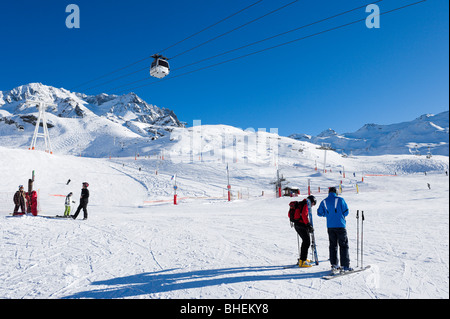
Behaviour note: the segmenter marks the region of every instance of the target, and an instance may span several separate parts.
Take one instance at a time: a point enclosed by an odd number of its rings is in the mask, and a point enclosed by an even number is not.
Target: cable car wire
[[[325,30],[296,39],[263,49],[230,59],[197,69],[180,74],[164,78],[155,82],[150,83],[128,89],[117,92],[118,94],[128,91],[133,90],[155,84],[168,80],[176,78],[190,74],[217,66],[227,63],[250,56],[270,50],[294,43],[303,40],[346,27],[352,25],[362,22],[366,20],[366,18],[361,19],[344,24]],[[428,0],[423,0],[405,5],[391,10],[380,13],[379,16],[395,12],[427,1]]]
[[[224,21],[225,21],[234,16],[250,8],[263,1],[264,0],[260,0],[242,9],[223,19],[189,36],[180,41],[177,42],[164,49],[157,53],[159,54],[183,42],[207,30],[219,24]]]
[[[177,42],[164,49],[159,51],[159,53],[163,52],[201,33],[223,22],[240,13],[249,9],[254,6],[263,1],[264,0],[258,0],[250,5],[234,13],[203,29]],[[76,86],[70,90],[81,87],[85,85],[106,77],[113,74],[133,66],[137,64],[149,59],[153,56],[148,56],[123,67],[117,69],[96,78],[83,83]]]
[[[242,28],[251,24],[274,13],[279,11],[300,1],[301,0],[295,0],[282,6],[254,19],[243,24],[224,33],[214,37],[204,42],[174,56],[168,59],[169,60],[173,59],[191,51],[204,45],[220,38]],[[120,76],[116,78],[85,89],[87,91],[92,89],[114,81],[134,74],[147,68],[143,68],[136,71]],[[134,65],[147,59],[152,57],[153,56],[140,60],[123,68],[116,70],[119,71]],[[254,5],[263,0],[261,0],[252,5],[243,9],[235,14],[234,15],[245,10]],[[100,78],[102,78],[117,72],[114,71]],[[180,43],[184,41],[184,40],[177,42]],[[210,27],[203,29],[205,30]],[[93,80],[88,82],[93,82]],[[213,25],[217,25],[217,23]],[[167,49],[161,51],[168,50]],[[173,47],[174,45],[170,46]]]
[[[357,7],[329,17],[307,24],[281,33],[252,43],[247,44],[243,46],[233,49],[214,55],[189,64],[173,69],[171,70],[174,71],[179,70],[214,58],[237,51],[241,49],[249,47],[275,38],[313,25],[341,16],[365,7],[368,6],[366,5]],[[113,90],[144,81],[150,79],[146,76],[145,78],[112,88],[111,90]],[[148,69],[146,68],[138,70],[127,75],[131,75],[141,71]],[[369,4],[376,4],[384,0],[377,0],[379,1],[372,2]],[[122,77],[114,79],[116,80],[122,78]],[[115,80],[109,81],[107,83],[114,81]]]
[[[263,15],[250,21],[239,26],[235,28],[217,36],[206,41],[196,46],[178,54],[168,59],[173,59],[184,54],[202,46],[217,39],[229,34],[248,25],[268,16],[285,8],[301,0],[295,0],[291,2],[278,8]]]
[[[334,15],[299,27],[272,36],[237,48],[220,53],[200,60],[171,70],[172,72],[178,70],[218,57],[227,54],[261,43],[282,36],[299,30],[313,25],[327,21],[332,19],[352,12],[366,7],[369,4],[365,4],[365,5],[354,8]],[[137,73],[148,69],[147,65],[146,67],[137,70],[132,72],[113,79],[109,81],[105,82],[99,84],[86,89],[86,90],[90,90],[97,87],[110,83],[123,78]],[[148,77],[132,82],[127,84],[121,85],[112,89],[113,90],[129,85],[148,80]],[[368,3],[373,4],[380,2],[384,0],[380,0],[373,2]]]

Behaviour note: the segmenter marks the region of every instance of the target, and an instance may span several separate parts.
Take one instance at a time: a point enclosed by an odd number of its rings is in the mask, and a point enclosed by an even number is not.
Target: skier
[[[338,245],[340,252],[341,265],[343,271],[349,271],[353,270],[350,266],[349,248],[346,227],[346,222],[345,217],[348,215],[349,211],[348,207],[345,201],[342,197],[338,197],[337,192],[335,187],[330,187],[328,197],[321,202],[317,211],[317,215],[321,217],[326,217],[329,239],[329,250],[331,267],[333,272],[340,270],[339,263],[339,259],[337,255]]]
[[[314,196],[311,195],[306,198],[306,203],[302,206],[299,219],[293,222],[295,230],[302,240],[302,243],[300,251],[299,267],[303,268],[307,268],[312,266],[307,259],[308,250],[311,245],[311,239],[309,234],[313,232],[313,228],[309,220],[309,212],[316,203],[316,200]]]
[[[71,203],[75,203],[75,201],[72,201],[71,198],[73,194],[71,191],[66,197],[65,200],[65,206],[64,217],[69,217],[70,215],[71,207]]]
[[[37,216],[38,212],[37,207],[37,192],[33,190],[31,193],[30,199],[31,201],[31,213],[33,216]]]
[[[13,214],[13,216],[23,215],[26,213],[25,206],[25,194],[23,185],[21,185],[20,184],[19,189],[14,195],[13,199],[15,206]],[[18,213],[19,207],[21,208],[21,213]]]
[[[81,192],[80,201],[79,205],[75,213],[76,214],[71,217],[74,219],[76,219],[81,210],[82,208],[83,210],[84,216],[83,220],[86,220],[88,216],[87,211],[87,207],[89,195],[89,190],[86,188],[90,185],[86,182],[83,182],[82,184],[82,188]]]

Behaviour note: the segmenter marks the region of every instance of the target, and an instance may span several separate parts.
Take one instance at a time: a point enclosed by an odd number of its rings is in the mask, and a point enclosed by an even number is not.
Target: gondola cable
[[[358,20],[335,27],[325,30],[306,36],[299,38],[257,51],[217,63],[197,69],[180,74],[165,78],[155,82],[149,83],[139,86],[117,92],[119,94],[128,91],[133,90],[155,84],[168,80],[176,78],[190,74],[217,66],[227,63],[250,56],[270,50],[300,41],[329,32],[336,30],[358,23],[362,22],[366,20],[366,18]],[[401,10],[427,1],[428,0],[422,0],[387,11],[380,13],[379,16],[387,14]]]
[[[170,58],[165,58],[163,62],[168,64],[168,60],[170,60],[178,57],[193,50],[222,37],[242,28],[251,24],[259,20],[277,12],[300,1],[301,0],[295,0],[275,9],[265,14],[243,24],[226,32],[212,38],[204,42],[174,56]],[[147,69],[145,68],[123,75],[116,78],[85,89],[87,91],[97,87],[134,74],[142,70]],[[146,59],[143,59],[129,66],[131,66],[140,62]],[[158,63],[157,59],[154,59],[153,63]],[[157,73],[156,70],[157,65],[153,65],[155,66],[155,73]],[[245,8],[240,11],[241,12],[251,6]],[[167,50],[167,48],[160,52]],[[150,58],[155,56],[153,54]],[[257,4],[256,2],[252,6]],[[152,73],[152,67],[150,72]],[[181,43],[181,41],[177,43]]]
[[[203,29],[177,42],[164,49],[159,51],[159,53],[163,52],[201,33],[221,23],[242,12],[249,9],[254,6],[263,1],[264,0],[258,0],[250,5],[234,13]],[[96,78],[83,83],[71,88],[71,90],[81,87],[89,83],[91,83],[128,68],[147,60],[153,57],[153,55],[141,59],[130,64],[112,71]]]
[[[271,36],[245,45],[240,47],[223,52],[188,64],[174,69],[172,71],[178,70],[218,57],[227,54],[267,41],[307,27],[323,22],[327,21],[332,19],[366,7],[367,4],[334,15],[311,23]],[[133,72],[95,86],[96,87],[109,83],[122,78],[139,72],[148,69],[146,67]],[[109,90],[110,91],[130,85],[144,81],[149,79],[147,77],[128,83],[115,87]],[[379,1],[372,2],[369,4],[376,4],[384,0],[377,0]]]

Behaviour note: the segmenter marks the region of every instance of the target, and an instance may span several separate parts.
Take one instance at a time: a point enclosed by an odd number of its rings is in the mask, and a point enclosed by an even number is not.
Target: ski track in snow
[[[309,269],[283,268],[298,259],[296,233],[290,227],[287,215],[288,198],[261,197],[261,190],[270,195],[276,168],[246,163],[230,165],[230,178],[234,190],[248,190],[250,198],[245,200],[208,199],[204,197],[222,197],[226,184],[226,175],[223,163],[184,163],[128,158],[109,160],[78,158],[68,156],[50,157],[34,151],[32,164],[21,160],[26,151],[0,149],[0,157],[4,159],[0,171],[6,182],[0,185],[0,192],[11,192],[11,187],[27,179],[31,169],[37,169],[36,188],[40,188],[40,198],[44,212],[39,216],[13,217],[0,214],[1,243],[0,252],[0,298],[7,298],[222,298],[237,299],[270,298],[449,298],[449,242],[448,177],[442,172],[400,174],[396,177],[367,177],[358,195],[352,188],[357,179],[351,176],[343,180],[345,198],[351,210],[347,222],[352,267],[356,266],[356,209],[364,210],[366,219],[364,225],[364,264],[373,266],[368,270],[328,281],[321,278],[329,272],[326,220],[318,217],[314,208],[314,221],[320,264]],[[41,215],[53,216],[62,213],[65,198],[48,196],[73,191],[75,201],[80,192],[80,183],[89,179],[92,199],[88,207],[89,217],[88,221],[47,218]],[[337,173],[319,174],[307,166],[294,165],[286,158],[280,167],[293,184],[303,183],[310,177],[315,186],[334,184],[343,178]],[[199,198],[182,200],[177,207],[170,203],[173,192],[171,176],[176,173],[180,196]],[[383,158],[372,158],[373,163],[363,162],[362,166],[383,168]],[[169,203],[144,204],[144,201],[166,199]],[[358,168],[356,160],[350,159],[346,167]],[[325,197],[324,193],[315,193],[319,201]],[[68,178],[72,179],[71,185],[64,185]],[[427,189],[426,182],[431,182],[432,190]],[[443,167],[440,160],[435,166]],[[407,169],[406,160],[401,163]],[[386,165],[385,173],[391,169]]]

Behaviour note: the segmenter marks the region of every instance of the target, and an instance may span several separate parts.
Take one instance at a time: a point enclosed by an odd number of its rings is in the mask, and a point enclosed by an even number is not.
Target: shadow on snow
[[[294,268],[290,271],[284,266],[256,266],[254,267],[244,267],[202,270],[185,272],[176,272],[178,268],[145,273],[93,282],[92,285],[99,286],[108,286],[104,288],[80,292],[64,297],[62,299],[81,298],[108,299],[109,298],[125,298],[172,291],[200,288],[211,286],[218,286],[224,284],[231,284],[245,282],[266,281],[287,280],[296,279],[319,278],[330,273],[328,271],[312,272],[309,270],[305,272]],[[279,271],[289,271],[289,273],[279,274],[258,274],[258,272]],[[300,273],[291,273],[294,269]]]

